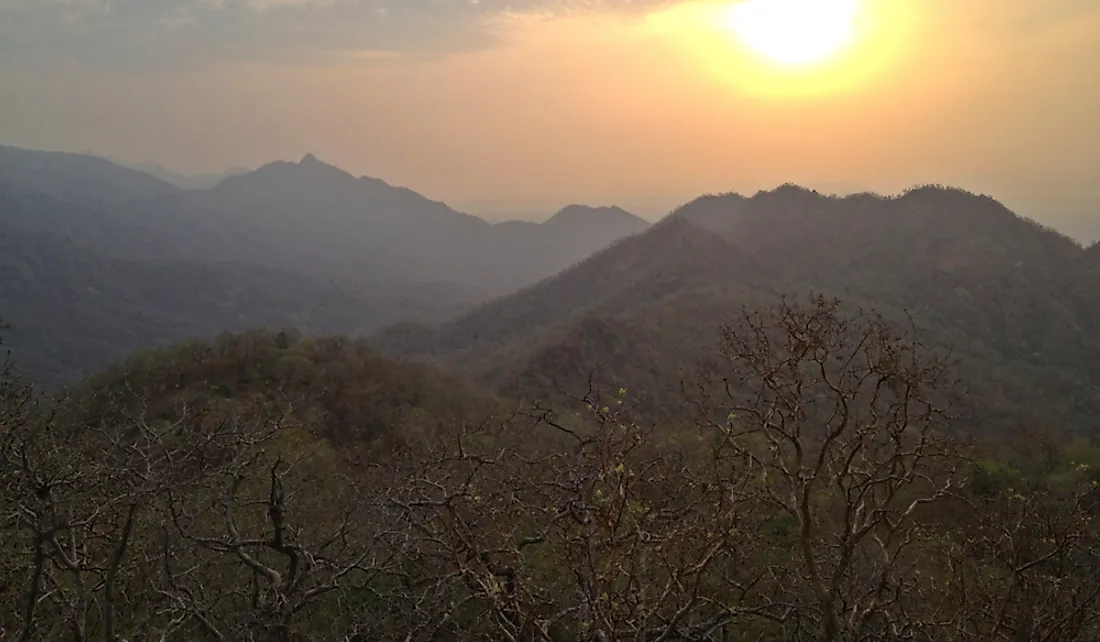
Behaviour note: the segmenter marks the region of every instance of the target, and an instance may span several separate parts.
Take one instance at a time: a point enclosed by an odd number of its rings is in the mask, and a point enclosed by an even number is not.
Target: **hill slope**
[[[647,233],[622,240],[571,269],[529,288],[486,304],[454,321],[435,328],[407,325],[390,328],[379,336],[379,341],[397,351],[408,354],[447,355],[454,353],[480,354],[513,341],[528,343],[531,337],[574,320],[596,313],[614,314],[636,309],[687,288],[700,287],[735,276],[752,278],[765,272],[765,266],[738,248],[686,221],[671,219],[657,225]]]
[[[536,282],[584,258],[617,239],[644,230],[649,223],[618,208],[570,206],[541,224],[492,224],[376,178],[356,177],[309,154],[298,162],[274,162],[253,171],[227,177],[209,190],[184,190],[145,173],[92,156],[0,147],[0,205],[6,210],[3,225],[31,225],[40,231],[73,232],[74,240],[108,256],[130,259],[171,257],[222,262],[249,263],[363,284],[450,283],[499,295]]]
[[[546,224],[494,225],[378,179],[358,178],[308,155],[297,163],[272,163],[252,172],[228,178],[209,190],[183,190],[146,174],[92,156],[28,151],[0,146],[0,267],[7,275],[0,283],[0,315],[17,325],[12,340],[27,371],[49,383],[68,381],[138,348],[255,325],[295,325],[312,332],[366,333],[399,321],[437,321],[475,304],[548,276],[618,238],[644,228],[648,224],[618,209],[574,207]]]
[[[127,199],[139,199],[178,192],[179,188],[143,172],[123,167],[104,159],[91,155],[29,150],[0,145],[0,178],[33,189],[69,199],[79,199],[91,204],[100,204]]]
[[[12,328],[8,339],[23,372],[45,385],[70,382],[126,356],[134,350],[256,326],[297,328],[307,332],[363,334],[405,319],[436,320],[463,308],[469,301],[453,288],[362,288],[351,290],[298,273],[245,264],[228,264],[171,259],[136,261],[106,257],[63,236],[43,232],[0,235],[0,311]]]
[[[155,163],[145,162],[127,165],[133,169],[144,172],[183,189],[208,189],[215,186],[227,178],[247,173],[252,170],[242,167],[231,167],[222,172],[188,175],[175,172]]]
[[[736,195],[705,197],[683,207],[662,223],[537,286],[491,303],[452,322],[432,328],[394,327],[377,336],[378,344],[394,354],[440,360],[496,386],[515,387],[535,396],[553,390],[549,380],[562,371],[575,375],[599,366],[612,384],[647,389],[657,398],[676,387],[680,378],[716,343],[718,326],[735,319],[742,304],[816,291],[880,310],[903,322],[909,314],[928,342],[952,347],[975,391],[1002,411],[998,421],[1011,421],[1023,409],[1050,417],[1073,417],[1077,426],[1100,418],[1100,309],[1087,294],[1100,287],[1085,250],[1066,238],[1016,216],[991,199],[944,188],[921,188],[892,199],[868,195],[834,198],[789,186],[747,198]]]
[[[617,208],[569,207],[543,224],[492,224],[432,200],[406,188],[396,187],[378,179],[354,176],[307,154],[299,163],[276,162],[248,174],[230,177],[209,191],[195,193],[192,197],[206,209],[223,213],[224,221],[253,238],[257,260],[285,267],[290,265],[351,279],[367,273],[377,280],[404,281],[442,281],[482,287],[495,294],[508,292],[553,274],[619,238],[642,230],[649,224]]]

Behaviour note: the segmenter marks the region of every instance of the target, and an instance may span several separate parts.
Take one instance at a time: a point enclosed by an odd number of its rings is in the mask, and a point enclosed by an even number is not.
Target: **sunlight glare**
[[[744,0],[729,7],[725,17],[726,25],[743,43],[770,60],[783,66],[805,66],[824,60],[847,44],[852,38],[859,0]]]

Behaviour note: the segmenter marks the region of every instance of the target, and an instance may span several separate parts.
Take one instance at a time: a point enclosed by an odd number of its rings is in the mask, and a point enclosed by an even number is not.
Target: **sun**
[[[772,62],[783,66],[802,67],[823,61],[839,51],[852,40],[860,0],[743,0],[729,7],[724,16],[725,25],[746,45]]]

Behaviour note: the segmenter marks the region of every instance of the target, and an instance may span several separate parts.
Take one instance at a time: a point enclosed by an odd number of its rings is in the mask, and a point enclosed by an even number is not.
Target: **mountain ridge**
[[[225,180],[210,190],[184,190],[149,175],[94,156],[0,148],[0,236],[6,249],[9,277],[0,284],[0,315],[11,317],[18,328],[12,339],[22,355],[39,351],[48,358],[26,365],[44,380],[65,381],[151,342],[172,341],[217,332],[221,323],[233,328],[256,324],[296,324],[300,318],[311,329],[367,334],[401,320],[433,321],[545,278],[640,227],[628,218],[623,225],[565,225],[497,226],[376,178],[356,177],[309,154],[297,162],[277,162]],[[176,291],[168,276],[190,284],[212,301],[220,297],[237,306],[231,314],[196,304],[193,311],[155,298],[156,290]],[[57,359],[53,345],[73,346],[74,339],[94,336],[95,349],[79,352],[72,364]],[[110,293],[100,298],[51,296],[53,291]],[[259,298],[250,310],[239,285],[249,284]],[[34,333],[32,312],[52,320]],[[140,293],[131,295],[111,284],[132,284]],[[294,313],[297,305],[312,309],[308,319]],[[36,260],[43,256],[56,257],[52,269]],[[364,322],[356,323],[348,311],[357,309]],[[148,297],[149,315],[143,312],[139,300]],[[198,293],[178,291],[181,302]]]
[[[109,160],[93,155],[62,152],[31,150],[0,144],[0,175],[4,180],[40,191],[72,199],[89,199],[101,204],[113,200],[143,198],[182,191],[178,187],[144,172],[119,165]]]
[[[748,197],[736,195],[702,196],[639,235],[627,239],[552,278],[479,307],[449,322],[420,328],[405,324],[382,331],[374,339],[383,350],[398,357],[433,360],[463,371],[491,386],[507,386],[533,397],[555,393],[545,376],[553,367],[576,374],[593,367],[606,370],[606,385],[673,392],[666,379],[688,372],[718,340],[718,327],[737,318],[742,305],[773,302],[783,295],[804,296],[810,290],[880,310],[900,323],[915,323],[932,344],[952,347],[983,396],[998,396],[997,408],[1020,408],[1021,400],[1043,396],[1053,415],[1100,420],[1100,306],[1088,294],[1100,286],[1097,274],[1085,269],[1093,253],[1056,232],[1018,216],[993,199],[956,189],[923,187],[894,197],[867,195],[828,197],[803,188],[785,186]],[[606,342],[601,324],[613,324],[626,342]],[[1009,412],[997,421],[1013,421]]]
[[[560,213],[543,224],[494,224],[428,198],[408,188],[394,186],[378,178],[358,177],[307,154],[298,162],[270,162],[249,174],[229,178],[208,192],[195,197],[209,209],[225,212],[237,224],[256,229],[267,245],[278,249],[274,254],[299,264],[322,261],[326,271],[345,274],[380,272],[410,281],[448,281],[480,285],[497,295],[528,285],[581,259],[618,238],[643,230],[648,224],[641,219],[615,208],[579,208]],[[324,255],[313,254],[313,249],[324,247]]]

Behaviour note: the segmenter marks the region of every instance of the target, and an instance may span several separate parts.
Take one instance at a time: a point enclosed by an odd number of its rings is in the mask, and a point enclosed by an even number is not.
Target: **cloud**
[[[105,11],[110,9],[111,0],[0,0],[0,10],[21,11],[28,11],[34,9],[75,9],[97,11]]]
[[[242,2],[247,8],[259,11],[289,7],[323,7],[332,5],[341,0],[242,0]]]
[[[637,11],[676,0],[0,0],[0,64],[18,68],[65,61],[114,69],[189,66],[228,61],[308,63],[334,55],[344,56],[359,51],[385,51],[416,55],[433,55],[490,46],[502,36],[493,19],[514,14],[556,15],[598,11]]]
[[[118,71],[130,69],[160,70],[237,62],[310,64],[355,56],[360,52],[385,52],[385,56],[435,56],[490,47],[510,37],[507,18],[518,16],[544,18],[593,13],[643,13],[660,7],[685,2],[726,2],[734,0],[0,0],[0,67],[27,70],[61,62]],[[1061,0],[1057,3],[1028,0],[1018,8],[990,11],[990,0],[926,0],[943,15],[973,15],[975,20],[1012,20],[1017,23],[1076,19],[1086,12],[1095,10],[1095,0]]]
[[[112,6],[111,0],[0,0],[0,19],[6,14],[13,14],[13,22],[41,12],[50,12],[59,23],[69,28],[82,28],[93,17],[110,11]],[[0,34],[4,33],[3,25],[0,25]]]
[[[169,10],[157,21],[160,26],[169,30],[187,27],[196,24],[204,13],[208,11],[219,11],[225,8],[225,0],[192,0]]]

